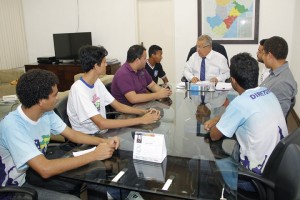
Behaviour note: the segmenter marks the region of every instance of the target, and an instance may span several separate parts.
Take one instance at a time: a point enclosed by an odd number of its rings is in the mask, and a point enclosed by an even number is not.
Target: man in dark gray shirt
[[[288,52],[288,45],[286,41],[282,38],[278,36],[273,36],[265,41],[264,45],[263,56],[262,58],[266,66],[266,67],[270,69],[270,75],[262,82],[260,86],[266,87],[270,89],[276,96],[279,101],[284,114],[286,116],[290,107],[292,98],[294,98],[297,93],[297,84],[289,67],[289,65],[286,59]]]

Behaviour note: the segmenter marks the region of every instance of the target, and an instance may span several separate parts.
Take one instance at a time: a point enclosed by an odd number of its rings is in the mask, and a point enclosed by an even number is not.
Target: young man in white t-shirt
[[[87,45],[82,47],[79,51],[79,57],[85,74],[77,81],[71,87],[68,99],[67,112],[71,124],[73,129],[89,134],[102,133],[108,129],[125,127],[143,124],[149,124],[157,122],[160,118],[160,112],[154,109],[146,110],[130,107],[119,102],[109,93],[104,85],[98,77],[106,72],[106,60],[107,52],[104,47],[99,47]],[[140,115],[140,117],[128,119],[106,119],[106,113],[105,106],[110,105],[117,111],[124,113]]]

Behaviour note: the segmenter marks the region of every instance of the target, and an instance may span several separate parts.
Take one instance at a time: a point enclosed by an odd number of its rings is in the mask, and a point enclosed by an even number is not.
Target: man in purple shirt
[[[168,97],[172,94],[171,90],[158,86],[153,80],[145,68],[146,60],[146,50],[143,46],[139,45],[134,45],[129,48],[127,55],[127,59],[125,63],[118,70],[114,76],[111,87],[111,92],[115,99],[122,103],[127,105],[131,105],[135,104]],[[147,89],[148,89],[153,93],[148,93]]]

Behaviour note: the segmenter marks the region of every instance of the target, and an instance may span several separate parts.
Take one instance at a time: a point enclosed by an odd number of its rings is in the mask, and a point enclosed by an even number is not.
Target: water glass
[[[215,85],[216,85],[215,81],[210,81],[209,91],[215,91]]]

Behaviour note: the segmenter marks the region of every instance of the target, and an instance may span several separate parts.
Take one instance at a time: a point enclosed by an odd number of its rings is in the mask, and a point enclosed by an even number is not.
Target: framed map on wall
[[[198,32],[199,36],[203,34],[210,35],[214,41],[223,44],[258,44],[259,14],[259,0],[198,0]]]

